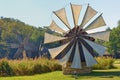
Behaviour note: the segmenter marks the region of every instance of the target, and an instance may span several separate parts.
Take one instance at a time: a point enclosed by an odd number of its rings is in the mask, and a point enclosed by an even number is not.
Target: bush
[[[114,62],[114,64],[120,64],[120,59],[116,59]]]
[[[32,68],[33,64],[32,66],[29,61],[21,60],[17,61],[11,61],[13,62],[9,61],[12,62],[10,64],[16,75],[29,75],[34,74],[32,72]]]
[[[0,73],[1,77],[4,71],[5,73],[5,75],[13,75],[14,72],[14,75],[28,75],[39,74],[49,72],[58,70],[62,70],[61,64],[60,66],[57,61],[53,60],[50,60],[41,58],[39,59],[29,59],[15,60],[8,60],[4,59],[0,60],[1,63],[2,61],[2,65],[3,66],[4,64],[5,68],[4,70],[3,67],[1,67],[0,66],[0,70],[3,70],[1,74]]]
[[[96,58],[96,59],[98,63],[99,64],[94,65],[93,68],[94,69],[109,69],[114,68],[113,63],[114,63],[114,59],[110,57],[100,57]]]
[[[0,75],[3,76],[10,76],[14,75],[13,69],[11,68],[7,61],[2,60],[0,63]]]
[[[32,69],[33,73],[38,74],[39,74],[43,73],[42,69],[42,65],[40,64],[35,64],[33,67],[33,71]]]

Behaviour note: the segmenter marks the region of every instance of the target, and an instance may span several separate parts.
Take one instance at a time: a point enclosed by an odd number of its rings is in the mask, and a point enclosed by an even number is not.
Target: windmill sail
[[[49,43],[58,41],[66,39],[65,37],[61,37],[50,35],[52,34],[45,33],[45,38],[44,43]]]
[[[94,37],[94,38],[106,41],[109,41],[110,31],[101,31],[103,32],[98,32],[89,34],[86,36]]]
[[[105,54],[106,49],[107,48],[103,46],[98,44],[86,39],[83,39],[97,52],[99,52],[97,53],[101,56],[103,56],[104,52]]]
[[[83,51],[84,53],[87,66],[88,67],[90,67],[98,63],[96,61],[91,54],[84,46],[85,45],[82,45]]]
[[[51,30],[62,33],[65,33],[65,31],[58,26],[53,20],[51,24],[49,27]]]
[[[87,23],[88,23],[89,20],[94,17],[97,13],[92,7],[88,6],[85,14],[81,24],[80,27],[82,27]]]
[[[79,54],[78,42],[77,42],[76,46],[75,53],[71,67],[72,68],[76,68],[81,69],[82,68],[81,65],[80,52]]]
[[[65,44],[59,47],[50,49],[49,50],[50,53],[52,58],[55,58],[58,54],[64,50],[64,48],[65,48],[70,44],[68,43]]]
[[[21,46],[21,48],[18,48],[17,52],[15,53],[14,58],[16,58],[20,57],[20,55],[23,51],[24,50]]]
[[[59,10],[54,12],[55,15],[65,24],[68,29],[72,29],[70,27],[70,25],[67,19],[65,8],[63,8]]]
[[[101,15],[98,17],[85,28],[85,30],[88,30],[96,28],[103,26],[105,26],[106,25],[104,20],[103,19],[102,15]]]
[[[77,5],[71,4],[71,8],[73,16],[74,26],[78,25],[79,16],[81,11],[82,7],[81,5]]]
[[[70,55],[72,52],[74,44],[73,46],[72,44],[72,46],[65,56],[61,59],[59,61],[60,64],[64,66],[62,67],[66,67],[66,63],[68,62]]]

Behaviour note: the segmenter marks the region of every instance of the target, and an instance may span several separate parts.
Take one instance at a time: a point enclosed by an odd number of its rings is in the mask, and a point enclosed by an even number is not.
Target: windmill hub
[[[75,27],[71,30],[70,30],[68,34],[65,35],[65,37],[75,37],[76,39],[84,35],[88,34],[88,33],[78,26],[76,27]]]
[[[22,45],[19,45],[19,49],[20,48],[24,49],[24,44],[20,44]]]

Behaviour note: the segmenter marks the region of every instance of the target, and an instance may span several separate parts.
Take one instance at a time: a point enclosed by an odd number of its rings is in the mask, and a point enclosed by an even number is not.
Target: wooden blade
[[[76,68],[81,69],[82,68],[81,63],[80,55],[78,46],[78,42],[77,42],[75,50],[75,55],[72,57],[74,57],[73,60],[71,67],[72,68]]]
[[[91,67],[96,64],[97,64],[96,60],[95,60],[89,51],[85,48],[83,44],[82,45],[83,51],[85,56],[85,60],[87,65],[87,67]]]
[[[103,56],[104,52],[105,54],[106,49],[107,48],[103,46],[89,40],[85,39],[84,39],[96,52],[101,56]]]
[[[106,25],[104,20],[101,14],[100,16],[99,16],[92,22],[84,29],[87,30],[88,30],[101,27],[101,26],[105,26]]]
[[[21,35],[15,30],[13,30],[13,33],[17,35],[18,40],[20,44],[23,42],[23,39]]]
[[[109,41],[110,31],[102,31],[100,32],[92,33],[87,35],[87,36],[94,37],[94,38],[106,41]]]
[[[68,29],[72,29],[70,27],[70,25],[67,19],[65,8],[63,8],[59,10],[54,12],[53,13],[65,24]]]
[[[66,37],[60,37],[56,36],[46,33],[45,34],[44,42],[45,44],[48,43],[54,42],[62,40],[67,39]]]
[[[53,20],[51,24],[49,27],[51,30],[62,33],[65,33],[65,31],[58,26]]]
[[[13,43],[9,43],[11,49],[12,48],[18,48],[20,46],[17,44]]]
[[[51,57],[54,58],[61,52],[68,46],[70,42],[67,43],[59,47],[50,49],[49,50]]]
[[[19,58],[24,49],[21,47],[19,47],[15,54],[13,58]]]
[[[74,44],[73,44],[69,51],[67,53],[63,58],[59,60],[59,63],[64,67],[66,67],[66,63],[68,62],[70,55],[72,52]]]
[[[23,44],[25,45],[26,43],[27,45],[30,38],[30,34],[28,34],[24,39],[22,43]]]
[[[74,24],[74,26],[78,25],[78,21],[79,17],[82,7],[81,5],[77,5],[71,4],[71,8],[73,16]]]
[[[86,23],[88,23],[90,19],[94,17],[97,13],[93,8],[88,5],[86,12],[82,21],[81,25],[79,26],[83,27]]]

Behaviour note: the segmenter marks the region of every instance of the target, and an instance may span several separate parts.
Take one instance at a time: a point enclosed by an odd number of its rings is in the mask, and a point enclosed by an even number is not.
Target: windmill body
[[[61,10],[55,11],[53,12],[56,17],[68,28],[68,31],[65,31],[62,26],[58,26],[56,22],[55,23],[54,19],[49,27],[52,31],[55,31],[63,34],[63,36],[55,36],[51,34],[45,33],[45,38],[44,43],[46,44],[56,42],[60,42],[62,43],[61,46],[55,48],[49,49],[50,54],[53,59],[58,59],[60,64],[65,68],[66,66],[67,68],[67,64],[70,63],[69,66],[70,68],[75,69],[84,69],[84,67],[88,67],[88,68],[98,63],[97,62],[94,58],[96,54],[100,56],[102,56],[104,53],[106,49],[107,48],[103,46],[96,43],[95,44],[95,39],[100,39],[106,41],[110,40],[109,39],[109,31],[104,31],[92,33],[87,33],[88,30],[90,30],[98,28],[106,25],[101,13],[100,15],[97,14],[99,13],[90,6],[88,4],[87,7],[85,11],[82,19],[80,24],[78,24],[79,20],[79,16],[81,16],[82,8],[83,10],[83,5],[70,4],[70,7],[73,19],[74,27],[72,28],[69,23],[69,20],[67,18],[66,10],[65,8],[59,9]],[[85,25],[88,24],[87,26]],[[96,16],[98,17],[95,17]]]

